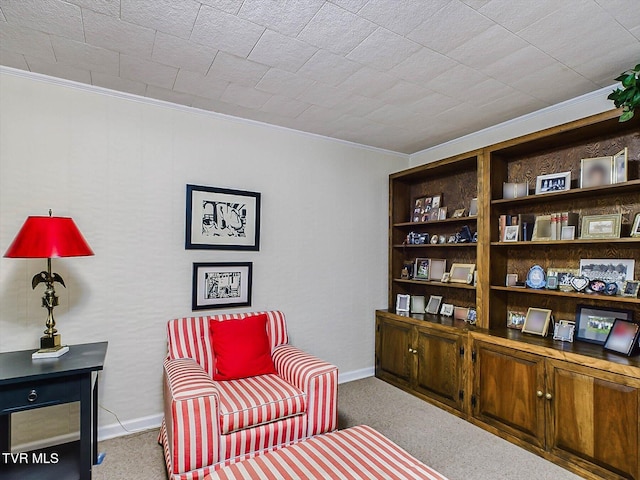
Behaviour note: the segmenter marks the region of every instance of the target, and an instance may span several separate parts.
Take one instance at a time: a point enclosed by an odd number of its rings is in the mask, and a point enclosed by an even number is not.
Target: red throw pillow
[[[228,320],[222,321],[210,320],[210,331],[215,360],[213,379],[219,381],[238,379],[267,374],[277,374],[271,355],[271,349],[266,329],[267,315],[261,314],[237,320]]]

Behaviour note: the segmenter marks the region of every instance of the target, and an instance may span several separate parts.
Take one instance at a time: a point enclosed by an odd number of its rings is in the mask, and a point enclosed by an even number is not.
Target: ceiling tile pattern
[[[0,0],[0,61],[2,65],[148,97],[406,153],[411,153],[612,84],[614,76],[640,62],[640,0],[141,0]]]

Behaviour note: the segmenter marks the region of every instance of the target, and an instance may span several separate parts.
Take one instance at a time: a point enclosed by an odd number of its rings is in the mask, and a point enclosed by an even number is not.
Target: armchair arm
[[[172,474],[184,473],[219,462],[219,419],[218,410],[219,396],[214,382],[198,363],[190,358],[172,360],[166,359],[164,363],[164,411]]]
[[[283,345],[276,348],[272,354],[275,366],[279,376],[299,389],[305,392],[307,396],[307,412],[308,418],[307,437],[335,430],[337,426],[337,390],[338,370],[336,366],[332,365],[289,345]]]

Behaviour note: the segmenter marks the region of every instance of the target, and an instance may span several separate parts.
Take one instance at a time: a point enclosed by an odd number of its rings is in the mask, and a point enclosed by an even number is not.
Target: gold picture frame
[[[535,222],[532,237],[532,241],[551,241],[551,215],[538,215],[535,220]]]
[[[530,307],[527,312],[525,320],[522,329],[522,333],[528,333],[546,337],[548,332],[549,325],[551,320],[552,310],[539,308]]]
[[[582,217],[581,239],[615,239],[620,238],[622,218],[622,214],[609,214],[605,215],[587,215]]]
[[[475,264],[461,264],[455,263],[451,266],[449,282],[453,283],[457,283],[470,284],[473,282],[473,275],[475,268]]]

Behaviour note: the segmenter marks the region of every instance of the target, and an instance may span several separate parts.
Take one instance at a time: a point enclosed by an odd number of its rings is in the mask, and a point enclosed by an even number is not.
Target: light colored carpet
[[[366,424],[376,429],[420,460],[453,480],[572,480],[580,478],[553,464],[392,386],[372,377],[339,386],[339,421],[341,429],[360,424]],[[94,480],[165,480],[166,475],[161,447],[156,443],[157,431],[150,431],[101,442],[99,451],[107,453],[102,465],[94,467]]]

